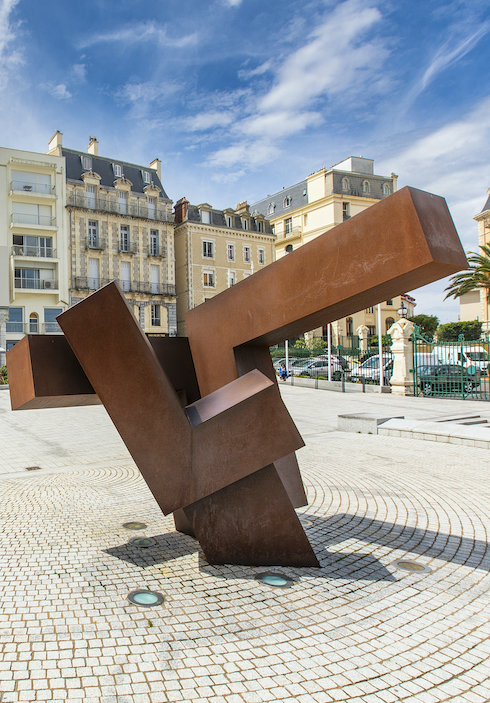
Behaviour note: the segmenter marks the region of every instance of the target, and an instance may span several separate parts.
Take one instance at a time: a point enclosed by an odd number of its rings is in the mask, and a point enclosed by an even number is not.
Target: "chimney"
[[[96,156],[98,155],[98,142],[96,137],[93,137],[89,136],[89,144],[87,149],[88,153],[89,153]]]
[[[62,156],[62,133],[57,129],[55,133],[49,142],[48,153],[50,155]]]
[[[250,214],[249,210],[249,206],[246,200],[241,203],[238,203],[236,207],[236,212],[239,214]]]
[[[161,160],[157,158],[151,162],[150,167],[152,169],[156,171],[159,179],[161,182]]]
[[[175,223],[177,224],[182,222],[186,219],[187,213],[187,206],[190,202],[184,197],[175,203],[174,209],[175,215]]]

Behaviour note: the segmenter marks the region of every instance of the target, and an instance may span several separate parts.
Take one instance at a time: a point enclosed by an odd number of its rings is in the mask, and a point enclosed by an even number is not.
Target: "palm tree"
[[[451,277],[449,282],[450,284],[445,290],[447,293],[445,300],[449,297],[457,298],[471,291],[482,289],[487,291],[487,299],[490,288],[490,245],[486,244],[479,246],[483,253],[479,253],[469,252],[468,261],[470,265],[468,269]]]

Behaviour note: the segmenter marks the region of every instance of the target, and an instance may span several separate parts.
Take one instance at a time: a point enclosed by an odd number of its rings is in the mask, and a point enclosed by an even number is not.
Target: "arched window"
[[[37,313],[31,313],[29,317],[29,333],[32,334],[37,334],[39,331],[39,319]]]
[[[363,186],[363,192],[366,193],[370,193],[370,185],[368,181],[366,179],[363,183],[362,188]]]
[[[387,333],[388,331],[394,323],[395,321],[392,317],[389,317],[385,319],[386,331]]]
[[[293,199],[289,196],[286,196],[284,199],[284,208],[290,207],[292,200]]]
[[[268,206],[268,214],[271,215],[273,214],[275,209],[275,205],[274,203],[270,203]]]
[[[347,177],[343,177],[345,178],[342,178],[342,190],[346,191],[349,190],[350,187],[349,180]]]
[[[382,187],[382,191],[383,195],[389,195],[390,193],[390,188],[388,184],[386,183],[384,183]]]

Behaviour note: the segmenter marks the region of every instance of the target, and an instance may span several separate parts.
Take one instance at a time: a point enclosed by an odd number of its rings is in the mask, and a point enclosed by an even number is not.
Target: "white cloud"
[[[166,26],[160,26],[152,21],[137,23],[122,27],[111,32],[98,34],[87,38],[80,43],[80,48],[88,47],[99,43],[114,42],[120,42],[127,46],[144,41],[146,42],[151,40],[162,46],[177,48],[183,48],[196,43],[198,39],[197,33],[183,36],[174,36],[168,35]]]
[[[71,72],[74,80],[81,83],[86,81],[86,65],[82,63],[72,65]]]
[[[50,83],[42,85],[54,98],[62,100],[68,100],[72,97],[72,93],[68,90],[66,85],[62,83],[58,84],[53,84]]]
[[[224,4],[231,7],[237,7],[241,4],[242,0],[223,0]]]
[[[179,90],[178,84],[170,81],[150,81],[142,83],[127,83],[118,90],[115,95],[120,101],[126,104],[135,104],[142,103],[147,104],[162,98],[173,94]]]
[[[477,44],[490,30],[490,22],[484,22],[477,30],[470,33],[458,42],[455,43],[454,40],[448,40],[437,52],[424,72],[423,76],[413,87],[408,96],[409,102],[413,101],[438,75],[462,58],[474,48]]]
[[[16,37],[11,19],[11,14],[16,5],[18,4],[19,0],[0,0],[0,88],[4,88],[11,74],[12,69],[22,62],[22,57],[19,51],[14,50],[10,48]]]
[[[266,114],[261,114],[253,116],[244,120],[239,124],[238,129],[249,136],[260,137],[269,137],[272,139],[279,139],[302,131],[310,126],[317,126],[323,122],[323,116],[317,112],[309,112],[297,113],[285,111],[279,111]]]
[[[490,184],[490,163],[488,157],[490,150],[490,97],[487,97],[469,111],[463,118],[447,124],[420,138],[399,153],[387,156],[384,161],[377,164],[376,170],[380,173],[389,173],[393,170],[400,174],[400,187],[406,184],[443,196],[447,202],[465,250],[478,250],[477,223],[472,219],[482,209],[487,196],[486,192]],[[452,300],[443,303],[444,295],[443,290],[448,281],[435,283],[413,292],[419,304],[417,310],[426,313],[435,313],[444,321],[456,320],[459,313],[459,303]]]
[[[269,92],[259,103],[259,110],[264,111],[274,111],[289,110],[294,105],[300,111],[321,96],[337,96],[357,86],[366,91],[368,83],[373,76],[379,74],[379,67],[388,56],[388,52],[381,44],[374,42],[361,43],[361,36],[382,18],[377,8],[367,7],[358,0],[348,0],[336,8],[322,25],[313,31],[308,42],[285,60],[278,71],[275,84]]]
[[[238,71],[238,76],[240,79],[247,80],[256,76],[264,75],[266,73],[272,70],[273,64],[272,60],[268,60],[254,69],[242,69]]]
[[[212,166],[222,168],[232,168],[235,164],[261,166],[277,156],[280,151],[272,144],[264,141],[248,142],[244,141],[219,150],[210,156],[208,163]]]
[[[235,117],[234,113],[230,112],[210,112],[208,113],[201,113],[193,117],[190,117],[184,120],[184,126],[189,131],[202,131],[230,125],[234,121]]]

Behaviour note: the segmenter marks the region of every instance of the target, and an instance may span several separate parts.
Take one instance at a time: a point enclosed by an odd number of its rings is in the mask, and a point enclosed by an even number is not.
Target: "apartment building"
[[[247,201],[241,203],[234,209],[216,210],[209,204],[191,205],[186,198],[182,198],[175,203],[175,242],[177,309],[177,323],[179,335],[187,335],[184,317],[186,312],[266,266],[274,260],[274,247],[275,237],[272,233],[269,221],[261,214],[252,217]]]
[[[8,350],[27,333],[55,333],[60,331],[55,319],[69,304],[68,248],[66,235],[65,184],[65,159],[59,155],[49,155],[7,148],[0,148],[0,349]],[[0,365],[5,364],[5,353],[0,351]]]
[[[87,152],[69,149],[63,146],[61,133],[57,130],[49,144],[49,153],[66,159],[66,191],[67,231],[70,260],[69,305],[75,304],[111,280],[117,280],[143,329],[147,333],[158,335],[176,335],[176,306],[173,222],[172,203],[162,186],[160,161],[156,159],[148,166],[132,164],[120,159],[98,156],[98,139],[90,137]]]
[[[278,259],[291,252],[396,191],[398,177],[393,173],[389,176],[374,174],[374,160],[351,156],[328,169],[322,168],[302,181],[250,205],[250,210],[255,217],[261,215],[267,219],[275,236],[275,254]],[[353,344],[357,343],[357,329],[364,324],[368,327],[370,335],[378,335],[378,322],[377,309],[369,308],[332,323],[332,336],[335,344],[350,338]],[[397,310],[401,308],[402,296],[381,303],[382,328],[380,333],[384,334],[398,317]],[[411,317],[416,302],[409,296],[402,297]],[[311,332],[307,337],[317,337],[327,334],[324,327]],[[376,247],[376,233],[372,233],[372,247]]]

